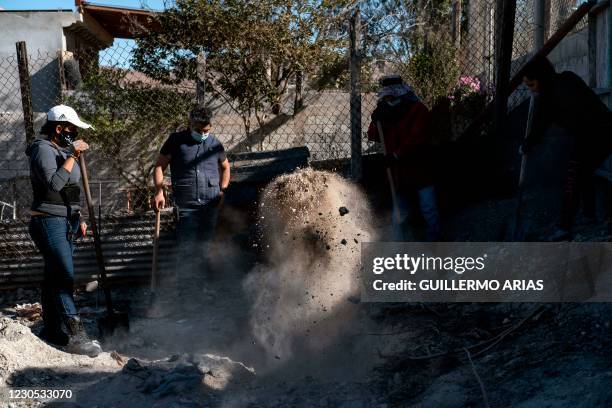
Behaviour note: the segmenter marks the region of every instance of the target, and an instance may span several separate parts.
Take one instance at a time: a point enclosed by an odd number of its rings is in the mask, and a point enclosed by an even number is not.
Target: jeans
[[[43,313],[43,321],[45,329],[50,333],[57,333],[61,331],[62,320],[66,321],[68,317],[78,315],[73,297],[74,277],[73,255],[75,247],[74,241],[79,225],[79,216],[69,218],[56,216],[33,216],[29,224],[29,233],[35,244],[43,256],[44,264],[44,271],[41,295],[41,302]]]
[[[177,237],[177,257],[176,274],[178,295],[183,300],[193,300],[201,297],[207,272],[210,270],[210,245],[214,236],[218,215],[219,200],[215,200],[199,208],[178,208]]]
[[[437,206],[436,194],[433,186],[427,186],[417,191],[418,201],[421,213],[426,225],[426,240],[430,242],[438,240],[440,236],[441,230],[440,219]],[[410,207],[410,199],[409,194],[397,194],[397,203],[399,215],[399,220],[393,217],[393,239],[400,242],[408,240],[409,235],[406,230],[407,230],[412,211]]]

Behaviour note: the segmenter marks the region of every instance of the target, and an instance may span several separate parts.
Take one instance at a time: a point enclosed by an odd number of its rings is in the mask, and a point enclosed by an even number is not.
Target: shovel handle
[[[390,186],[391,195],[393,207],[393,217],[398,224],[400,220],[399,208],[397,202],[397,196],[395,187],[394,180],[391,168],[387,167],[386,170],[387,176]],[[382,144],[383,152],[386,157],[387,154],[387,150],[385,142],[383,130],[380,121],[377,121],[376,124],[378,134]]]
[[[89,183],[87,170],[84,157],[84,153],[79,154],[79,164],[83,187],[85,193],[88,210],[89,218],[93,235],[96,259],[99,271],[100,279],[103,288],[109,316],[113,314],[113,307],[109,289],[107,285],[107,278],[103,254],[100,239],[100,233],[96,221],[96,217]]]
[[[160,235],[161,213],[160,209],[156,209],[155,212],[156,216],[155,223],[155,231],[153,241],[153,257],[152,261],[151,282],[151,292],[155,291],[157,284],[158,262],[159,240]]]

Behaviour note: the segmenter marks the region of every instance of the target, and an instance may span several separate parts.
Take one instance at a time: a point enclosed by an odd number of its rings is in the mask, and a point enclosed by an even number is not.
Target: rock
[[[347,240],[346,239],[342,239],[341,242],[342,245],[347,245]]]
[[[345,207],[343,206],[339,208],[339,212],[341,216],[343,216],[349,213],[349,210]]]
[[[92,292],[98,289],[98,281],[96,280],[94,281],[92,281],[86,284],[85,289],[86,292]]]

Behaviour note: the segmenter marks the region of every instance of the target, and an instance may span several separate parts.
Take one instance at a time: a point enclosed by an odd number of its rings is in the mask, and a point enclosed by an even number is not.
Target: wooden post
[[[300,70],[295,73],[295,90],[294,107],[293,114],[296,115],[303,107],[303,71]]]
[[[16,47],[20,84],[22,104],[27,146],[33,141],[35,136],[34,134],[33,111],[32,105],[31,82],[29,73],[27,51],[26,44],[24,41],[16,42]]]
[[[496,43],[497,48],[496,57],[496,82],[494,126],[495,133],[498,137],[502,137],[505,127],[505,121],[507,113],[507,102],[509,95],[509,87],[513,48],[514,27],[516,7],[516,0],[497,0],[496,20],[498,39]]]
[[[206,74],[206,58],[204,53],[200,52],[197,57],[196,78],[197,76],[196,85],[196,99],[197,105],[201,107],[205,105],[205,96]]]
[[[361,59],[361,29],[360,10],[357,8],[350,20],[350,47],[349,51],[350,63],[350,112],[351,134],[351,177],[355,180],[360,180],[362,176],[362,138],[361,115],[361,100],[360,81]]]
[[[66,83],[64,64],[64,56],[63,51],[59,50],[57,53],[58,66],[60,91],[60,95],[64,96],[63,95],[67,88]]]

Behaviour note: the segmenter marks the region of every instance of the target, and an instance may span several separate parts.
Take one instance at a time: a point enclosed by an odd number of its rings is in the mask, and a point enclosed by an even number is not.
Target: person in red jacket
[[[396,192],[397,207],[400,217],[393,217],[394,239],[401,242],[407,238],[407,223],[410,216],[409,204],[412,197],[416,194],[421,212],[426,224],[426,232],[428,241],[437,241],[440,235],[440,219],[438,211],[433,176],[433,158],[431,134],[429,130],[430,112],[415,94],[410,86],[405,84],[400,75],[385,76],[381,81],[378,104],[372,115],[372,119],[368,131],[368,140],[376,142],[385,142],[385,165],[390,168],[393,182]],[[381,125],[383,137],[380,137],[377,126],[378,121]]]

